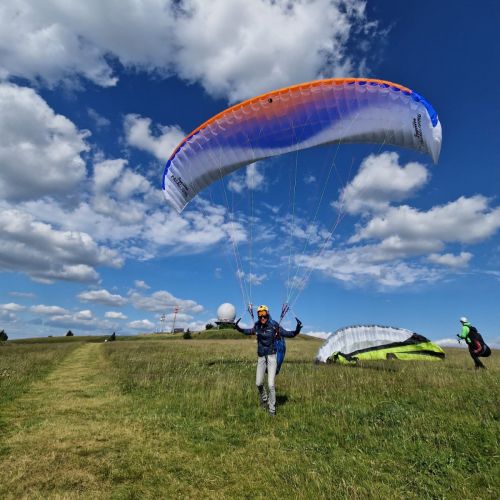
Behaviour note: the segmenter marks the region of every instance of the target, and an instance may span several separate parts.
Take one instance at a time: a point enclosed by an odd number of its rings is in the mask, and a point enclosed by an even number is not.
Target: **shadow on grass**
[[[256,361],[252,360],[244,359],[232,359],[229,358],[225,359],[214,359],[205,361],[201,361],[199,364],[203,366],[228,365],[256,365]],[[290,360],[286,359],[284,362],[285,365],[313,365],[315,361],[311,360]]]
[[[247,360],[235,359],[217,359],[213,360],[209,360],[204,362],[199,363],[204,366],[229,365],[251,365],[255,364],[255,362]]]
[[[276,397],[276,404],[282,406],[286,404],[288,400],[288,396],[285,394],[277,394]]]

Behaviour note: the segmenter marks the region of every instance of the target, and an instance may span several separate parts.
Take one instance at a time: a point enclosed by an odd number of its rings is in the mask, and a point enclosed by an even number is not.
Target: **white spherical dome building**
[[[233,323],[235,319],[236,315],[236,311],[235,306],[229,303],[223,303],[218,307],[217,312],[218,322],[223,323]]]

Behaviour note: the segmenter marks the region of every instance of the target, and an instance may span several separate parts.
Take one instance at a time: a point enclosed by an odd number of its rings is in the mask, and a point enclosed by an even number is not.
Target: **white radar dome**
[[[224,303],[219,306],[219,307],[217,311],[217,316],[219,321],[222,322],[234,322],[236,314],[236,311],[235,306],[229,303]]]

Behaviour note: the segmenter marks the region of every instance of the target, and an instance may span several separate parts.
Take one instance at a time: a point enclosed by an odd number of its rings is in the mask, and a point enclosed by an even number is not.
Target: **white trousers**
[[[269,410],[275,411],[276,400],[275,385],[275,380],[277,365],[277,358],[276,353],[272,355],[258,357],[256,376],[256,383],[262,403],[268,400]],[[264,380],[266,369],[267,367],[269,398],[264,387]]]

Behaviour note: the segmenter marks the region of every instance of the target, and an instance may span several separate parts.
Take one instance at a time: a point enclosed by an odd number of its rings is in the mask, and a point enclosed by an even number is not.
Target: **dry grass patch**
[[[4,418],[8,423],[8,437],[4,441],[4,451],[0,467],[0,497],[5,498],[18,498],[22,496],[39,496],[54,495],[94,497],[105,494],[117,480],[126,483],[130,478],[122,475],[120,463],[133,459],[135,437],[140,430],[135,427],[132,421],[127,421],[127,403],[114,382],[102,354],[102,344],[84,344],[72,353],[45,379],[35,383],[30,391],[13,402],[4,412]]]

